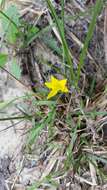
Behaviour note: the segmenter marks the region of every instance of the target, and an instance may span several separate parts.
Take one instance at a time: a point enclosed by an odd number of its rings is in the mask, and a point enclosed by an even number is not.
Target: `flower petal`
[[[48,95],[47,99],[49,99],[57,94],[57,90],[51,90],[49,94]]]
[[[63,92],[68,92],[69,91],[67,87],[66,88],[67,79],[64,79],[58,82],[60,82],[60,90]]]
[[[49,82],[45,82],[45,84],[48,88],[52,88],[52,84]]]
[[[58,82],[58,78],[57,80],[54,76],[51,76],[51,82],[56,82],[54,83]]]
[[[50,89],[51,89],[50,93],[48,95],[47,99],[49,99],[57,94],[59,91],[67,93],[68,91],[69,93],[69,91],[66,85],[67,81],[67,79],[59,80],[54,77],[55,76],[51,76],[50,82],[45,82],[45,85]]]
[[[69,92],[68,87],[67,89],[66,85],[62,92],[66,92],[65,93]]]
[[[66,83],[67,83],[67,79],[62,79],[64,80],[60,80],[59,82],[61,86],[61,87],[65,87]]]

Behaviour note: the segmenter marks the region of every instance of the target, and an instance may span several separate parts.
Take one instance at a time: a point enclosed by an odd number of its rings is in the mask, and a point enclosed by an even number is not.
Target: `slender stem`
[[[20,83],[25,87],[28,89],[29,89],[27,85],[26,85],[21,81],[16,78],[16,77],[3,67],[1,65],[0,68],[10,75],[10,76],[16,80]]]
[[[11,117],[4,118],[0,118],[0,121],[15,120],[22,119],[30,119],[34,116],[32,115],[30,116],[23,116]]]

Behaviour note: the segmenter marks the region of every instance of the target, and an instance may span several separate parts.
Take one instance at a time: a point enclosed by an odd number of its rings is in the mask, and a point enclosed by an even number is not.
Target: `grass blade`
[[[62,45],[64,50],[64,55],[66,59],[67,63],[70,67],[70,77],[71,81],[74,81],[75,75],[74,77],[73,64],[71,58],[70,52],[68,46],[68,45],[64,36],[62,28],[60,24],[59,19],[53,6],[50,0],[46,0],[47,3],[50,11],[54,19],[60,35],[62,41]]]
[[[84,45],[84,46],[81,53],[80,57],[80,61],[78,67],[77,74],[77,78],[76,83],[77,85],[79,80],[82,67],[83,67],[84,61],[86,57],[88,46],[93,34],[95,27],[97,18],[100,12],[103,5],[103,1],[99,0],[97,0],[95,6],[95,8],[93,10],[93,15],[92,20],[89,26],[89,28],[86,39]]]

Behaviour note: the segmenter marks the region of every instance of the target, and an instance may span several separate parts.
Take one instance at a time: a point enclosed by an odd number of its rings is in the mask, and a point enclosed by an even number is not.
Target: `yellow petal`
[[[51,81],[52,89],[57,89],[59,85],[59,80],[58,80],[53,76],[51,76]]]
[[[60,88],[62,89],[59,89],[63,92],[68,92],[69,91],[67,87],[66,88],[67,79],[64,79],[60,81]]]
[[[65,86],[67,82],[67,79],[64,79],[59,81],[62,86]]]
[[[47,99],[49,99],[57,94],[57,90],[51,90],[49,94],[48,95]]]
[[[64,87],[63,92],[67,93],[68,92],[70,91],[68,89],[65,85],[65,89]]]
[[[48,88],[52,88],[52,84],[49,82],[45,82],[45,84]]]
[[[51,82],[54,83],[58,82],[58,78],[57,80],[54,76],[51,76]]]
[[[57,94],[59,91],[67,93],[69,91],[66,85],[67,81],[67,79],[59,80],[57,79],[53,76],[51,76],[51,78],[50,82],[45,82],[45,85],[50,89],[51,89],[50,93],[49,93],[47,98],[49,99]]]
[[[50,82],[45,82],[45,84],[48,88],[53,89],[54,89],[58,82],[58,80],[53,76],[51,76],[51,78]]]

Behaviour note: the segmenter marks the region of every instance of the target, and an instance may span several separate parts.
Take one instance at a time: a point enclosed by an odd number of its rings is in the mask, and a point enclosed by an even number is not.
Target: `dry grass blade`
[[[80,175],[75,175],[75,177],[79,182],[88,184],[89,185],[94,186],[96,185],[92,182],[91,182],[84,178],[79,176]]]
[[[59,42],[62,44],[62,41],[58,31],[56,27],[54,25],[52,28],[52,29]],[[48,18],[50,26],[51,25],[53,25],[53,20],[52,19],[50,13],[48,13]]]
[[[94,183],[96,187],[97,183],[97,179],[96,172],[94,165],[90,162],[89,164],[91,177],[93,185]]]
[[[49,175],[55,164],[58,159],[59,152],[57,151],[55,150],[57,149],[53,150],[51,154],[52,154],[52,155],[49,160],[49,162],[46,167],[40,179],[41,180],[42,180],[48,175]]]
[[[75,42],[77,43],[80,48],[83,48],[84,46],[84,44],[76,37],[77,36],[72,33],[74,32],[69,32],[68,30],[69,35],[74,41]],[[90,59],[94,61],[94,60],[90,53],[87,51],[87,54]]]

